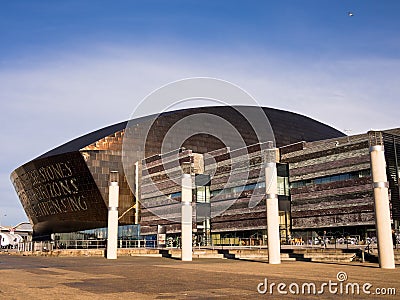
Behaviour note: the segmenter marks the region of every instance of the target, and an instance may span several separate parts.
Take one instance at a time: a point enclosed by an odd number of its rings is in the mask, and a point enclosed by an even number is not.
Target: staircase
[[[198,258],[217,258],[221,259],[225,257],[224,256],[223,254],[218,253],[218,250],[206,249],[193,249],[192,256],[193,259]],[[172,248],[170,249],[163,249],[159,250],[159,253],[164,257],[168,258],[181,259],[181,249]]]
[[[357,250],[338,249],[302,248],[297,249],[281,249],[281,261],[297,261],[320,262],[350,262],[356,258]],[[256,261],[268,261],[268,249],[224,249],[219,251],[219,253],[224,255],[225,258],[232,259],[240,259]]]
[[[221,254],[223,254],[224,258],[231,259],[251,260],[252,261],[268,261],[268,250],[266,249],[221,249],[217,251]],[[281,253],[281,261],[294,261],[295,259],[296,258],[291,258],[288,253]]]
[[[379,263],[379,259],[377,251],[372,251],[374,252],[370,253],[365,252],[364,257],[365,255],[365,260],[372,263]],[[394,249],[394,254],[395,264],[400,264],[400,249],[398,248],[399,249]]]
[[[313,248],[300,248],[298,249],[282,249],[282,252],[287,253],[289,257],[294,258],[298,261],[321,262],[350,262],[354,260],[357,256],[357,250],[351,249],[335,249]]]

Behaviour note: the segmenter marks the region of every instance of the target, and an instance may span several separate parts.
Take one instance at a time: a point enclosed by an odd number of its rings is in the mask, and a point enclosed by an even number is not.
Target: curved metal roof
[[[291,112],[277,109],[263,107],[262,109],[268,118],[275,135],[277,146],[282,146],[301,141],[308,141],[306,142],[346,136],[345,134],[328,125],[322,123],[306,116]],[[51,150],[36,158],[39,159],[51,156],[70,152],[77,151],[107,136],[114,134],[115,132],[122,131],[126,128],[128,122],[124,121],[92,132],[72,140]],[[195,114],[201,112],[205,112],[213,114],[222,115],[226,114],[234,110],[234,107],[216,106],[211,107],[193,108],[167,112],[160,114],[160,116],[166,116],[170,114],[179,114],[184,113]],[[155,116],[150,116],[136,119],[138,124]],[[251,111],[253,109],[259,109],[258,107],[242,106],[241,109],[247,109]]]

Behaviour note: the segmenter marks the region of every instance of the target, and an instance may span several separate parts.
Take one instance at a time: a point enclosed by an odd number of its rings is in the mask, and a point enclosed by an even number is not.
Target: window
[[[352,172],[336,175],[327,176],[318,178],[305,180],[290,183],[291,188],[297,188],[309,185],[316,184],[322,184],[340,181],[344,181],[357,178],[367,177],[371,176],[370,171],[368,168],[367,170],[363,170]]]

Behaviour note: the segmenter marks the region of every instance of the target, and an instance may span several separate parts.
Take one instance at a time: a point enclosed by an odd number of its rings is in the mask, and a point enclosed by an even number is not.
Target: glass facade
[[[57,233],[52,235],[52,239],[54,243],[56,249],[69,248],[100,248],[105,247],[107,238],[107,227],[98,228],[74,232],[64,233]],[[120,247],[125,246],[131,241],[141,240],[140,231],[140,225],[124,225],[122,226],[118,226],[118,238]]]
[[[196,199],[196,236],[196,245],[209,246],[211,245],[211,205],[210,200],[211,196],[209,182],[210,184],[210,176],[200,174],[195,176],[196,189],[195,187]]]
[[[387,176],[389,183],[390,194],[391,198],[392,216],[394,223],[394,228],[400,228],[400,181],[399,177],[400,167],[400,136],[389,134],[383,133],[383,138],[385,153],[385,158],[387,165],[386,172],[387,170]]]

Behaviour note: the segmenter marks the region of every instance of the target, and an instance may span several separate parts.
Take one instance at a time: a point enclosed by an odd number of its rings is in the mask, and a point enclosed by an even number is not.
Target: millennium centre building
[[[263,166],[263,146],[267,141],[258,139],[248,119],[253,113],[257,119],[259,107],[231,107],[218,106],[184,109],[136,119],[106,127],[70,141],[24,164],[12,172],[11,179],[23,207],[33,227],[34,238],[45,239],[56,233],[67,233],[107,227],[109,177],[111,172],[118,172],[119,192],[119,226],[138,224],[141,236],[154,236],[161,230],[172,237],[180,234],[179,211],[181,196],[181,188],[178,181],[182,173],[191,174],[194,180],[193,195],[194,216],[193,230],[206,239],[207,243],[221,243],[221,238],[225,236],[246,238],[257,235],[265,235],[266,229],[265,184]],[[348,136],[329,126],[305,116],[290,112],[269,108],[260,108],[268,120],[273,136],[277,167],[281,236],[283,241],[295,233],[319,231],[342,232],[363,235],[374,230],[374,217],[373,196],[369,150],[370,144],[378,142],[384,145],[391,205],[391,216],[394,227],[398,228],[400,219],[399,173],[400,145],[400,129],[395,129]],[[193,115],[212,115],[232,125],[243,142],[242,147],[234,148],[225,142],[231,138],[231,132],[221,132],[218,137],[203,129],[180,141],[174,141],[175,135],[169,135],[170,130],[185,131],[182,127],[175,128],[180,121]],[[133,160],[125,162],[124,139],[129,133],[131,145],[143,143]],[[240,113],[246,111],[246,118]]]

